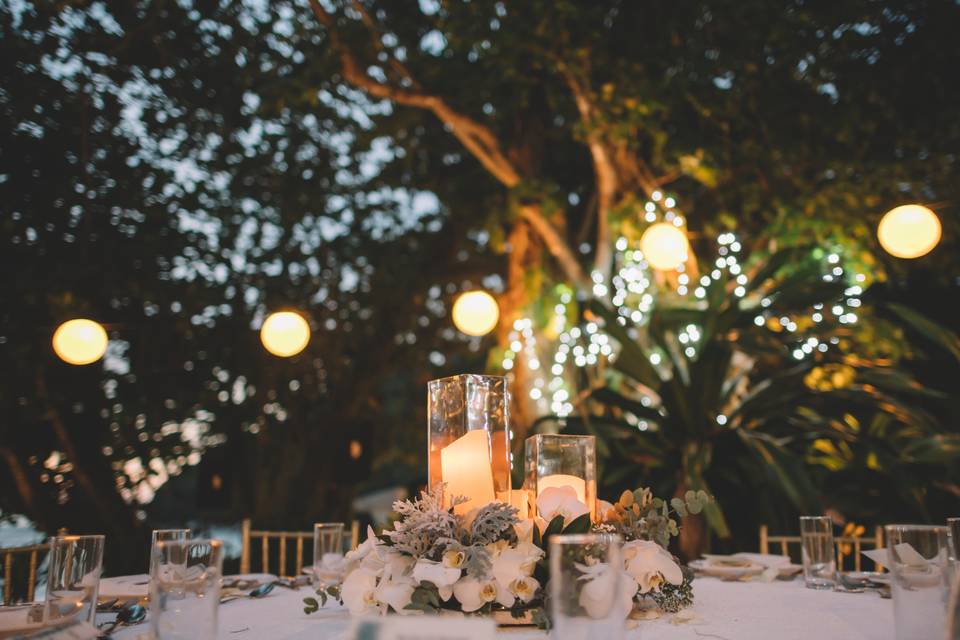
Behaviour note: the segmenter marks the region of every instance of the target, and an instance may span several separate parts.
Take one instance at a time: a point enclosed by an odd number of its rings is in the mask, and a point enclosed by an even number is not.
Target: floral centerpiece
[[[398,518],[393,529],[376,536],[371,528],[364,543],[346,555],[343,580],[338,585],[319,585],[316,598],[304,598],[306,614],[316,611],[331,598],[343,603],[353,615],[396,613],[403,615],[450,611],[507,617],[517,624],[532,623],[542,627],[550,626],[543,602],[548,578],[547,541],[552,535],[595,532],[618,534],[623,540],[623,567],[584,566],[581,604],[588,612],[612,571],[620,571],[624,616],[641,609],[674,612],[693,603],[692,576],[666,548],[671,538],[679,533],[676,517],[698,512],[712,499],[704,492],[690,492],[669,502],[653,496],[649,489],[624,492],[616,503],[598,502],[596,523],[591,521],[590,510],[571,487],[550,487],[541,492],[536,502],[538,517],[520,520],[516,507],[496,501],[462,515],[454,508],[463,501],[457,497],[445,508],[439,487],[414,499],[394,503]]]

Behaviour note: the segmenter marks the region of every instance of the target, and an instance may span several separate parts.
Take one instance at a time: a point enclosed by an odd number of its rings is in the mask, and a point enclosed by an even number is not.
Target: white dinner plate
[[[732,561],[728,562],[717,558],[709,558],[690,561],[689,566],[696,571],[704,575],[721,578],[737,578],[755,575],[763,572],[767,568],[763,565],[747,561]]]
[[[36,605],[29,604],[18,606],[8,606],[0,607],[0,638],[10,638],[39,630],[44,626],[42,622],[31,622],[28,618],[30,612]]]

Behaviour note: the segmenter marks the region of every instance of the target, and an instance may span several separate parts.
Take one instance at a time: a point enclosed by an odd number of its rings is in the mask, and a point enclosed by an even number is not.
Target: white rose
[[[377,578],[375,572],[361,567],[349,573],[343,583],[341,590],[341,597],[352,615],[360,615],[376,608],[378,603],[376,594]]]
[[[549,487],[541,492],[536,500],[538,514],[547,524],[558,516],[562,516],[565,527],[578,517],[589,513],[589,507],[579,500],[575,489],[567,485],[559,487]]]
[[[458,581],[453,587],[453,592],[461,606],[462,611],[468,613],[479,609],[486,604],[497,599],[498,589],[495,581],[491,580],[480,581],[473,577],[465,576]]]
[[[659,590],[665,580],[675,585],[680,585],[683,581],[682,570],[668,551],[653,541],[635,540],[625,544],[623,550],[626,572],[639,584],[640,592],[645,594],[653,590]]]
[[[416,612],[405,608],[412,600],[412,595],[415,589],[411,580],[398,580],[382,579],[376,590],[376,597],[378,601],[390,606],[397,613],[401,615],[407,615]]]
[[[457,568],[447,568],[441,563],[424,559],[420,559],[416,563],[413,569],[413,578],[419,582],[429,582],[434,584],[438,589],[441,598],[445,601],[449,599],[453,593],[453,585],[457,582],[461,575],[461,569]]]

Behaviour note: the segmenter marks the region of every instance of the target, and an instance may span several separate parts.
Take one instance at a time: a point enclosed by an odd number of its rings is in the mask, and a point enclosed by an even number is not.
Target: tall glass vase
[[[498,500],[510,503],[510,475],[509,402],[505,377],[464,374],[428,382],[428,481],[431,488],[442,485],[444,504],[449,506],[454,497],[460,496],[467,500],[454,508],[457,513],[464,513]]]

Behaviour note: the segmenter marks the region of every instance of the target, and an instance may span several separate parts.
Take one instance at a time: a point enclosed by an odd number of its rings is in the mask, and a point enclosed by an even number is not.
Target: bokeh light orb
[[[879,224],[877,233],[880,244],[887,252],[898,258],[913,259],[927,254],[939,243],[942,231],[940,221],[934,212],[928,208],[920,205],[911,204],[896,207],[885,214]]]
[[[52,344],[55,353],[64,361],[73,365],[86,365],[97,361],[102,358],[106,351],[108,342],[108,336],[103,326],[93,320],[85,319],[72,319],[58,326],[53,335]]]
[[[687,260],[689,247],[688,241],[684,231],[671,224],[662,222],[654,224],[647,228],[641,237],[640,247],[645,259],[655,270],[672,270]]]
[[[453,322],[457,329],[470,336],[482,336],[488,334],[496,327],[499,317],[499,308],[495,299],[485,291],[478,290],[466,292],[460,295],[454,304],[452,311]]]
[[[290,311],[283,311],[270,314],[264,322],[260,330],[261,342],[269,353],[281,357],[291,357],[303,351],[309,343],[311,335],[310,328],[305,318],[298,313]]]

